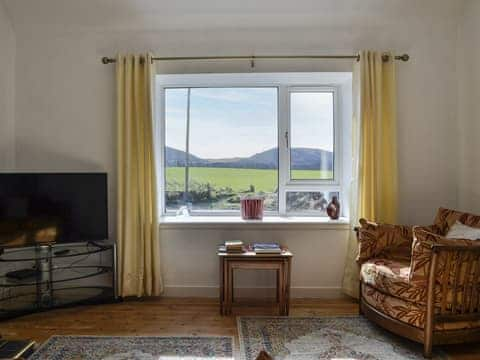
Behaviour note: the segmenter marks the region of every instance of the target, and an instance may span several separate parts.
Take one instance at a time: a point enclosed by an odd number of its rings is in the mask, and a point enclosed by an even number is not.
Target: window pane
[[[290,147],[290,176],[292,180],[331,180],[334,176],[334,99],[333,92],[292,92],[290,95],[290,133],[291,144]]]
[[[265,196],[265,210],[278,210],[278,174],[277,119],[277,88],[182,88],[182,89],[165,89],[165,116],[166,146],[165,150],[166,168],[166,210],[174,210],[191,202],[192,210],[240,210],[240,199],[243,195],[254,194]]]
[[[315,192],[287,192],[286,197],[287,207],[287,212],[292,213],[310,213],[321,216],[327,216],[326,209],[328,204],[331,200],[333,196],[337,196],[338,200],[340,201],[338,192],[322,192],[319,191]]]

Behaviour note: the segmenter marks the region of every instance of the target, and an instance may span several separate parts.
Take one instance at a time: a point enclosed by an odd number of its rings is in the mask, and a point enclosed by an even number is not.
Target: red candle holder
[[[264,197],[246,197],[241,199],[241,209],[242,219],[247,220],[259,220],[263,219],[264,207]]]

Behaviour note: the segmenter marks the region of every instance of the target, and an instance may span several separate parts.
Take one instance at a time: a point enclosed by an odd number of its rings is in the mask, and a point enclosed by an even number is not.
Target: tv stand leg
[[[36,260],[36,265],[38,273],[37,284],[37,306],[40,308],[51,308],[53,305],[52,282],[52,248],[48,245],[43,246],[38,246],[36,250],[37,257]]]

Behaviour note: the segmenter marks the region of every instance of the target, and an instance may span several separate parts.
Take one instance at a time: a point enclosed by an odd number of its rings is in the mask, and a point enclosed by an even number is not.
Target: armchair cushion
[[[405,261],[401,261],[382,259],[371,259],[362,264],[360,273],[362,282],[382,293],[406,301],[415,303],[419,305],[426,305],[427,299],[427,283],[420,281],[410,281],[409,277],[410,269],[410,263]],[[442,300],[442,296],[446,296],[446,304],[448,309],[451,305],[454,296],[451,288],[443,295],[441,286],[437,284],[434,291],[434,296],[435,306],[440,307]],[[457,303],[462,305],[463,297],[463,291],[461,288],[457,293],[459,297]],[[453,274],[451,280],[453,283]]]
[[[457,220],[450,228],[446,234],[445,237],[451,239],[458,239],[458,238],[462,239],[476,240],[480,240],[480,228],[471,227],[463,224]]]
[[[374,258],[366,261],[361,267],[361,279],[364,284],[367,284],[381,292],[407,301],[414,302],[422,304],[426,304],[426,298],[427,290],[426,286],[418,285],[409,282],[410,261],[395,260],[391,260],[380,258]]]
[[[411,246],[413,239],[412,229],[410,226],[383,224],[379,224],[365,220],[367,219],[360,219],[361,226],[358,230],[359,251],[357,261],[360,264],[371,258],[376,258],[380,257],[384,258],[409,260],[411,255]]]
[[[445,235],[452,226],[458,221],[463,224],[471,227],[480,228],[480,216],[472,214],[444,208],[439,208],[434,222],[434,226],[439,230],[434,232],[441,235]]]

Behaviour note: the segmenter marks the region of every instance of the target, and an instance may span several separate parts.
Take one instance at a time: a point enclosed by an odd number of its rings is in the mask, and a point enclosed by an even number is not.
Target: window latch
[[[289,148],[289,134],[287,130],[285,133],[285,139],[286,147]]]

